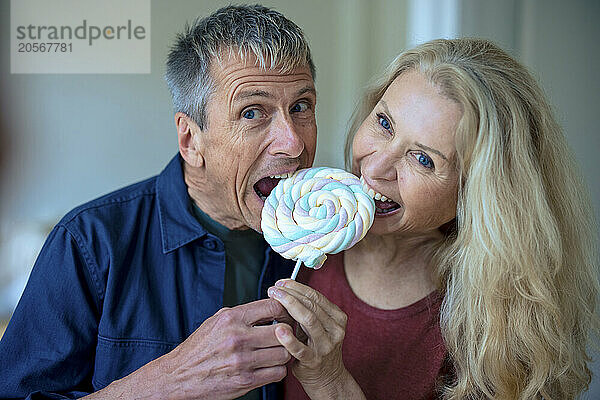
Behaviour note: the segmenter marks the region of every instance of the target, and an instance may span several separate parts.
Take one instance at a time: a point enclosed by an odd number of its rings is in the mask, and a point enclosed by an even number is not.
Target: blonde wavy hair
[[[597,230],[589,196],[566,140],[540,87],[524,67],[490,41],[464,38],[452,40],[434,40],[398,55],[380,79],[372,85],[355,111],[346,147],[346,160],[349,164],[353,135],[396,77],[408,70],[419,71],[446,96],[460,104],[463,113],[456,132],[457,165],[460,175],[456,223],[436,252],[437,278],[444,297],[440,320],[443,335],[455,372],[454,379],[441,389],[445,399],[571,399],[588,387],[591,377],[586,346],[598,333],[598,317],[595,313],[598,290]]]

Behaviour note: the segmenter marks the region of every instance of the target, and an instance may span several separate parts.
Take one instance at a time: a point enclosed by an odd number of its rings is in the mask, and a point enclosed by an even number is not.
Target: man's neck
[[[250,229],[244,223],[228,214],[228,210],[219,207],[220,203],[214,199],[221,197],[214,190],[219,185],[210,184],[202,173],[201,169],[192,167],[183,161],[183,171],[185,183],[188,189],[188,193],[193,202],[207,215],[213,220],[231,230],[241,230]]]

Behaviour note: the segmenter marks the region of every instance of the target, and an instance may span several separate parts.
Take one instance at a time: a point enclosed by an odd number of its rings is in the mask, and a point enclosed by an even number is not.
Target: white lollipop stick
[[[295,267],[291,276],[291,280],[295,280],[299,272],[302,262],[301,260],[297,260]]]
[[[291,276],[291,280],[295,280],[297,276],[301,266],[302,262],[301,260],[297,260],[293,272]],[[273,320],[271,324],[273,325],[278,323],[278,321],[277,320]]]

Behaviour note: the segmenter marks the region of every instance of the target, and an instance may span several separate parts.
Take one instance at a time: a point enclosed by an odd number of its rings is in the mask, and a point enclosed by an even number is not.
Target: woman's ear
[[[177,112],[175,115],[175,122],[177,129],[179,151],[186,163],[193,167],[199,168],[204,165],[203,149],[202,148],[201,141],[197,135],[201,134],[201,131],[197,124],[187,115],[181,112]]]

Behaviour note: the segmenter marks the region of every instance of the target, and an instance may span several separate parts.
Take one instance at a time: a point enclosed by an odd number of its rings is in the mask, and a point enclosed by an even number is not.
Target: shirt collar
[[[192,205],[184,179],[182,164],[183,160],[178,153],[169,163],[157,178],[156,185],[157,198],[162,240],[162,247],[163,253],[168,253],[191,242],[207,234],[207,232],[197,220],[193,214]]]

